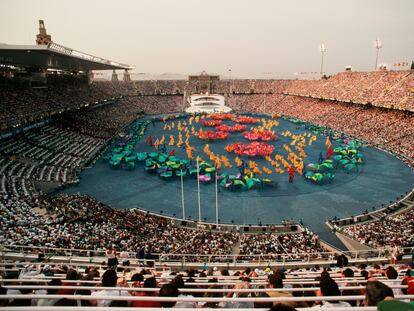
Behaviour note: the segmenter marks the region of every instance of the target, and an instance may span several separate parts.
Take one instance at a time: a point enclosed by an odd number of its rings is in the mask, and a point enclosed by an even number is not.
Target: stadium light
[[[382,42],[377,38],[374,43],[374,46],[377,50],[376,57],[375,66],[374,70],[378,70],[378,65],[379,51],[382,47]]]
[[[228,69],[229,73],[229,97],[231,93],[231,69]]]
[[[319,49],[321,53],[321,67],[320,71],[321,77],[322,78],[324,73],[323,68],[324,58],[324,54],[325,54],[327,50],[325,44],[321,44],[319,47]]]

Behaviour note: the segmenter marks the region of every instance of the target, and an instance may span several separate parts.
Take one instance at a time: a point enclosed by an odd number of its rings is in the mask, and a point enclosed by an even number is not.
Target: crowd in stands
[[[304,80],[297,80],[292,82],[285,90],[286,93],[307,96],[312,96],[327,99],[333,99],[346,102],[350,101],[363,104],[371,103],[372,105],[380,107],[414,111],[414,92],[413,88],[414,82],[414,75],[412,71],[378,71],[374,72],[343,72],[335,75],[329,79],[325,80],[324,79],[311,82]]]
[[[139,81],[135,81],[134,84],[136,88],[138,94],[143,95],[162,95],[183,94],[186,86],[186,80],[141,80]]]
[[[360,224],[348,226],[339,231],[362,243],[374,248],[391,248],[396,244],[401,247],[412,247],[414,244],[414,210],[409,210],[397,215],[391,215],[375,221],[365,224]]]
[[[50,76],[48,87],[30,88],[29,83],[27,79],[12,79],[1,77],[0,84],[0,118],[1,130],[22,126],[41,120],[46,119],[53,115],[66,111],[93,104],[110,98],[127,95],[131,90],[125,87],[126,84],[119,83],[115,84],[108,84],[98,83],[89,85],[81,79],[72,78],[68,78],[64,76]]]
[[[316,80],[294,80],[238,79],[226,79],[218,81],[213,87],[214,91],[218,93],[229,94],[294,94],[309,97],[309,96],[326,99],[364,104],[371,104],[379,107],[414,111],[414,73],[411,71],[378,71],[376,72],[342,72],[335,75],[328,79]],[[146,95],[177,94],[183,94],[186,83],[184,80],[135,81],[137,88],[141,94]],[[193,85],[189,85],[187,91],[193,91],[197,88]]]
[[[127,264],[121,265],[108,258],[108,262],[98,266],[89,265],[71,266],[48,262],[22,266],[18,263],[6,263],[2,272],[2,284],[0,288],[0,306],[76,306],[80,297],[81,306],[163,308],[265,308],[274,311],[293,311],[297,308],[323,309],[328,308],[389,305],[391,311],[395,305],[405,306],[405,310],[410,310],[410,299],[403,296],[412,294],[411,282],[414,279],[412,265],[390,265],[386,266],[361,264],[359,267],[346,264],[328,268],[320,268],[319,266],[288,269],[268,266],[264,269],[249,266],[244,269],[219,269],[213,266],[205,266],[202,270],[164,267],[160,271],[155,268]],[[22,299],[5,297],[15,294]],[[60,295],[70,296],[64,298]]]
[[[319,258],[321,258],[322,254],[325,250],[324,248],[320,246],[317,235],[307,230],[301,233],[291,234],[263,234],[257,235],[245,234],[241,236],[240,247],[240,254],[242,258],[249,258],[249,255],[260,255],[265,256],[268,258],[275,258],[279,259],[280,254],[287,254],[287,259]]]
[[[68,112],[57,117],[57,122],[83,134],[102,139],[109,139],[113,137],[121,130],[127,126],[141,114],[150,114],[165,113],[182,112],[183,102],[182,96],[133,96],[120,99],[98,107],[86,108],[81,111],[74,111]]]
[[[0,145],[0,178],[1,230],[0,243],[25,245],[103,250],[110,245],[132,252],[141,247],[146,254],[195,254],[216,256],[227,254],[245,255],[289,252],[293,259],[302,258],[302,253],[312,254],[322,251],[314,235],[307,233],[292,235],[250,235],[203,231],[175,226],[170,220],[136,211],[114,210],[88,197],[66,196],[51,198],[39,196],[38,184],[43,182],[64,184],[76,182],[79,170],[99,152],[107,141],[143,113],[150,114],[178,112],[184,109],[182,94],[187,86],[185,81],[142,81],[134,83],[115,83],[99,82],[89,85],[57,76],[52,78],[48,89],[30,89],[21,82],[6,80],[0,86],[0,118],[3,129],[55,116],[52,123],[2,141]],[[244,80],[220,81],[217,89],[225,92],[229,86],[233,92],[226,103],[237,111],[282,114],[343,132],[395,153],[414,159],[414,116],[407,111],[383,108],[413,109],[413,71],[394,72],[382,71],[371,73],[340,73],[327,80],[313,81],[261,80]],[[365,225],[344,229],[347,234],[365,244],[376,247],[389,246],[396,242],[402,245],[413,243],[412,232],[402,228],[408,223],[412,226],[412,212]]]
[[[184,80],[150,80],[131,82],[108,82],[98,81],[89,85],[82,77],[59,75],[48,75],[48,88],[28,88],[28,79],[12,79],[2,77],[0,82],[0,96],[1,102],[0,119],[1,129],[5,129],[32,123],[38,120],[46,119],[52,115],[81,107],[88,106],[116,97],[134,95],[165,95],[191,93],[195,85],[190,85]],[[293,94],[328,99],[333,99],[344,102],[352,102],[402,110],[414,110],[414,75],[412,71],[379,71],[377,72],[345,72],[339,73],[326,80],[260,80],[248,79],[220,80],[213,87],[215,92],[227,94],[231,92],[233,94]],[[33,104],[37,107],[36,111],[32,110]]]
[[[54,197],[43,196],[32,198],[18,199],[11,196],[3,196],[0,201],[1,212],[0,237],[0,243],[6,245],[16,245],[36,247],[79,249],[102,251],[106,248],[114,246],[118,249],[134,253],[139,249],[150,256],[169,255],[162,259],[175,259],[174,255],[186,254],[186,261],[201,261],[214,258],[220,262],[219,255],[240,255],[240,259],[245,259],[253,255],[269,256],[273,254],[274,258],[283,253],[289,253],[289,259],[296,260],[304,259],[324,250],[319,244],[317,235],[308,231],[295,234],[241,234],[237,231],[232,232],[210,231],[206,229],[196,229],[181,226],[171,219],[154,215],[138,210],[125,210],[113,209],[88,196],[74,195],[62,195]]]

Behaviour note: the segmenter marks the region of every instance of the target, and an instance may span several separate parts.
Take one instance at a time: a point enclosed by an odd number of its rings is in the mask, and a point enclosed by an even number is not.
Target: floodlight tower
[[[229,96],[231,96],[231,90],[232,92],[231,87],[231,69],[228,69],[229,75]]]
[[[321,53],[321,66],[320,73],[322,79],[324,73],[323,69],[324,59],[324,54],[325,54],[327,50],[325,44],[321,44],[319,47],[319,49]]]
[[[375,66],[374,70],[377,70],[379,54],[379,51],[382,47],[382,42],[377,38],[374,44],[374,46],[377,50],[376,57]]]

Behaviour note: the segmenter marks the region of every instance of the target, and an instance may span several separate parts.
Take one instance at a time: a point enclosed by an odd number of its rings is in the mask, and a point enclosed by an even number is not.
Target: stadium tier
[[[349,169],[344,178],[351,178],[363,160],[358,147],[375,147],[387,153],[387,157],[405,162],[403,169],[414,168],[414,73],[410,71],[380,71],[376,72],[343,72],[325,80],[219,80],[214,90],[225,97],[226,105],[234,110],[231,114],[212,115],[183,113],[189,106],[186,97],[195,92],[198,85],[181,81],[85,82],[78,76],[50,75],[47,88],[29,88],[24,78],[1,77],[0,205],[1,285],[0,306],[29,308],[54,306],[107,307],[245,308],[256,308],[280,310],[300,310],[321,305],[341,310],[376,310],[376,306],[388,296],[408,302],[413,299],[412,284],[414,198],[412,184],[393,201],[385,202],[380,210],[330,222],[331,227],[349,250],[341,250],[320,238],[310,223],[305,225],[282,219],[275,221],[263,218],[258,225],[205,221],[178,216],[167,210],[157,213],[141,209],[119,209],[88,195],[61,191],[83,184],[93,167],[119,174],[125,169],[153,183],[174,183],[168,180],[172,175],[183,178],[182,163],[191,164],[191,152],[198,148],[215,166],[197,159],[196,180],[219,181],[224,201],[231,194],[247,196],[251,191],[267,191],[265,173],[269,166],[282,176],[290,174],[286,161],[297,164],[298,176],[289,180],[295,187],[298,178],[315,177],[313,187],[326,187],[316,178],[332,176],[328,183],[335,185],[329,164]],[[246,140],[264,140],[247,146],[239,143],[233,150],[250,153],[241,177],[217,176],[216,168],[232,166],[227,156],[218,158],[215,142],[228,136],[206,129],[215,126],[232,133],[246,127],[241,125],[251,125],[250,132],[235,133]],[[325,163],[326,171],[308,170],[304,167],[305,145],[310,146],[317,135],[339,140],[333,153],[341,158]],[[288,157],[279,152],[275,160],[265,158],[274,151],[268,148],[277,137],[292,137],[292,144],[286,146]],[[282,121],[293,122],[292,130],[307,130],[305,135],[272,130]],[[153,130],[163,126],[165,143],[156,143],[155,138],[143,133],[152,126]],[[130,162],[124,153],[116,163],[117,156],[135,144],[150,149],[136,153]],[[130,182],[140,197],[152,190]],[[261,156],[266,165],[255,165],[254,156],[264,150],[271,150]],[[189,137],[203,141],[203,148],[190,146]],[[186,153],[188,157],[183,163],[173,151]],[[346,159],[340,155],[342,151],[360,155]],[[157,150],[165,145],[172,150],[168,154]],[[135,169],[140,160],[146,170]],[[277,303],[285,305],[287,309],[277,309]],[[280,180],[274,189],[283,190]],[[150,176],[153,169],[160,178]],[[173,193],[181,192],[178,185]]]

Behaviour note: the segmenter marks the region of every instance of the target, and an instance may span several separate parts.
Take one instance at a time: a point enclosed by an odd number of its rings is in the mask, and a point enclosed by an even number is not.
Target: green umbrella
[[[168,157],[169,156],[164,156],[164,154],[159,154],[158,158],[158,162],[161,163],[163,163],[167,161]]]
[[[228,178],[229,174],[226,172],[222,172],[224,173],[220,174],[220,178],[225,179],[223,178]]]
[[[181,164],[179,163],[176,163],[169,165],[169,167],[175,170],[180,168],[181,166]]]
[[[127,162],[127,169],[132,170],[133,168],[134,170],[136,166],[135,162]]]
[[[348,172],[353,171],[351,170],[356,169],[357,166],[355,164],[351,163],[346,165],[345,166],[345,170]]]
[[[322,163],[320,166],[326,169],[330,170],[334,168],[332,164],[328,163]]]
[[[318,183],[322,181],[323,175],[320,173],[315,173],[313,177],[316,178],[316,179]]]
[[[200,171],[196,169],[198,168],[194,168],[189,171],[190,175],[195,175]]]
[[[177,177],[186,176],[187,173],[186,170],[176,170],[175,173]]]
[[[339,162],[343,165],[345,165],[349,163],[350,161],[347,159],[343,159]]]
[[[151,159],[147,159],[145,162],[145,166],[147,166],[147,167],[155,165],[157,163],[155,161]]]
[[[136,154],[138,155],[136,156],[138,161],[144,161],[148,156],[147,152],[141,152]]]
[[[233,185],[241,188],[246,189],[246,186],[244,182],[240,180],[237,180],[237,179],[233,181]]]
[[[311,171],[309,171],[305,173],[305,178],[309,179],[315,174]]]
[[[150,158],[155,159],[158,157],[158,153],[156,152],[151,152],[149,155]]]
[[[228,181],[228,180],[227,176],[225,179],[224,177],[220,183],[220,186],[225,187]]]
[[[136,159],[136,157],[132,156],[127,156],[129,157],[125,157],[125,161],[128,162],[133,162],[134,163]]]

